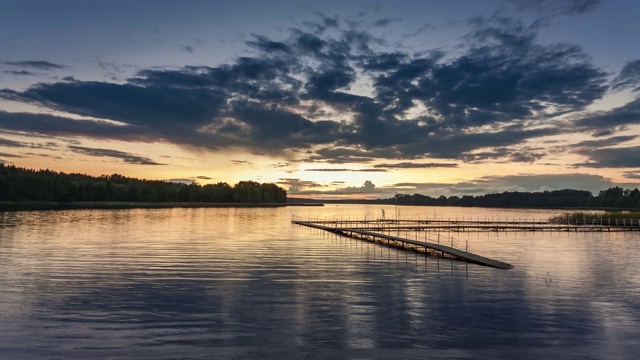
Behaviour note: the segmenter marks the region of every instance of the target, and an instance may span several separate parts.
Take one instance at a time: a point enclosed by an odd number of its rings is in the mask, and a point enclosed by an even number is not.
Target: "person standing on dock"
[[[382,214],[381,219],[384,220],[385,218],[385,211],[383,207],[381,210],[381,216]]]

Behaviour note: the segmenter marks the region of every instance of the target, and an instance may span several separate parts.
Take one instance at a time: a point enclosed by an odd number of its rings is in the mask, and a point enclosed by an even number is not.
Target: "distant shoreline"
[[[215,203],[193,202],[73,202],[69,203],[47,202],[30,201],[20,202],[16,202],[0,201],[0,211],[25,211],[48,210],[98,209],[153,209],[176,208],[269,208],[293,206],[325,206],[320,203],[298,203],[294,204],[280,203]]]
[[[35,201],[26,201],[20,202],[0,201],[0,212],[23,211],[60,210],[77,210],[84,209],[89,210],[94,209],[98,210],[121,209],[157,209],[180,208],[266,208],[289,207],[321,207],[327,205],[319,201],[315,202],[273,203],[219,203],[197,202],[110,202],[106,201],[90,202],[74,202],[66,203]],[[516,209],[540,209],[574,211],[626,211],[635,212],[635,209],[604,207],[597,208],[581,207],[520,207],[516,206],[504,207],[474,206],[457,206],[459,207],[474,208],[478,207],[491,208]],[[345,202],[335,203],[328,201],[327,204],[336,205],[345,205],[349,204],[358,205],[378,205],[387,206],[391,204],[369,203],[356,201],[349,203]],[[409,206],[430,207],[439,205],[403,205],[398,206]],[[446,208],[451,206],[444,205]]]

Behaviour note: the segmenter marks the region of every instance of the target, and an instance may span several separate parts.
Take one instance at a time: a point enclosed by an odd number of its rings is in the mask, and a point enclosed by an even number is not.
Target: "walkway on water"
[[[427,242],[418,241],[374,232],[360,228],[338,227],[337,222],[317,221],[299,221],[293,220],[292,223],[322,230],[350,237],[401,248],[409,249],[429,255],[455,259],[506,270],[513,268],[512,265],[455,248],[443,245]],[[326,226],[327,222],[335,225],[333,226]],[[388,227],[383,230],[388,230]]]
[[[328,228],[347,228],[379,231],[402,230],[424,231],[435,230],[441,230],[462,232],[469,231],[559,231],[582,232],[609,232],[632,231],[640,231],[640,220],[623,219],[612,221],[588,221],[583,220],[560,223],[545,221],[531,221],[515,220],[511,221],[477,220],[398,220],[391,219],[379,220],[347,220],[309,221],[315,224],[323,225]]]

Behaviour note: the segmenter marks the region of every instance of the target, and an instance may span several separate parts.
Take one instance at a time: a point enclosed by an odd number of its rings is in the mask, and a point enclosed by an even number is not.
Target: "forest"
[[[619,187],[614,187],[601,191],[594,197],[590,191],[569,189],[539,192],[511,192],[495,193],[478,196],[452,196],[448,197],[442,196],[435,198],[418,194],[411,195],[399,194],[389,199],[380,199],[380,203],[391,204],[407,205],[467,206],[474,207],[505,207],[550,208],[599,208],[640,209],[640,192],[637,188],[632,190]]]
[[[75,202],[196,202],[219,203],[286,203],[287,197],[286,190],[272,183],[260,183],[252,181],[242,181],[232,186],[222,182],[216,184],[198,185],[156,180],[145,180],[127,177],[117,174],[96,177],[83,174],[57,172],[50,170],[33,170],[0,163],[0,201],[22,202],[29,201],[36,201],[66,203]]]
[[[494,207],[509,208],[513,207],[532,208],[573,208],[624,209],[640,209],[640,192],[637,188],[632,190],[619,187],[614,187],[601,191],[594,197],[590,191],[569,189],[538,192],[512,192],[494,193],[477,196],[466,195],[461,197],[457,196],[451,196],[447,197],[442,195],[436,198],[419,194],[398,194],[390,198],[367,200],[344,199],[338,200],[322,200],[289,198],[289,203],[312,203],[317,202],[339,204],[355,203],[362,204],[414,205],[423,206],[451,206],[474,207]]]

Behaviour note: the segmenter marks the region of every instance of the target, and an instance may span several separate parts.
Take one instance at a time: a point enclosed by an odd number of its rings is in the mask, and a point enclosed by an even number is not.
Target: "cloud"
[[[41,83],[33,86],[27,90],[20,93],[8,90],[3,90],[0,95],[8,99],[45,106],[58,110],[85,116],[114,120],[133,125],[178,128],[188,125],[202,125],[208,123],[217,113],[224,97],[216,91],[207,89],[183,89],[167,86],[139,86],[131,84],[121,84],[98,82],[77,82]]]
[[[129,164],[148,165],[165,165],[156,162],[148,158],[129,153],[116,150],[94,148],[90,148],[78,146],[69,146],[68,148],[74,152],[80,153],[85,155],[97,157],[103,157],[114,158],[119,159]]]
[[[598,148],[614,146],[636,139],[639,136],[633,135],[628,135],[624,136],[616,136],[608,138],[595,140],[588,140],[577,143],[571,146],[573,148],[578,148],[584,151],[590,151]]]
[[[369,168],[361,169],[339,168],[313,168],[311,169],[306,169],[303,171],[312,172],[385,172],[388,170],[384,169],[373,169]]]
[[[286,168],[292,165],[288,162],[279,162],[271,165],[274,168],[279,169]]]
[[[298,178],[280,178],[277,184],[288,188],[288,192],[294,194],[299,193],[303,190],[300,189],[319,188],[325,187],[319,183],[314,181],[302,180]]]
[[[317,190],[322,188],[322,186],[314,182],[305,182],[298,179],[292,179],[296,181],[296,186],[291,186],[288,191],[288,194],[302,196],[312,196],[322,198],[336,198],[352,196],[374,198],[378,196],[381,192],[370,180],[366,180],[362,186],[358,187],[354,187],[350,186],[346,187],[341,187],[331,190]],[[304,186],[308,184],[312,186]]]
[[[564,150],[587,157],[588,161],[581,163],[575,164],[576,167],[608,168],[619,168],[623,167],[640,168],[640,146],[628,146],[624,147],[625,144],[638,138],[638,135],[625,135],[623,136],[616,136],[600,139],[583,141],[572,145]]]
[[[58,149],[58,144],[54,142],[37,143],[33,142],[22,142],[4,138],[0,138],[0,146],[16,148],[44,149],[53,150]]]
[[[281,42],[273,41],[264,36],[253,34],[255,40],[246,42],[248,45],[266,53],[279,53],[288,54],[292,52],[291,48],[286,44]]]
[[[394,163],[396,164],[388,163],[378,164],[374,165],[374,168],[403,169],[408,169],[431,168],[454,168],[458,166],[457,164],[453,163],[421,163],[405,162],[400,163]]]
[[[52,136],[67,136],[169,143],[193,149],[215,150],[241,147],[256,153],[285,155],[297,150],[308,150],[305,161],[330,164],[369,163],[377,159],[416,160],[435,158],[477,162],[487,160],[532,162],[543,156],[540,152],[527,152],[518,147],[521,142],[568,131],[553,120],[555,115],[582,109],[607,93],[606,73],[593,65],[580,47],[565,43],[543,43],[536,40],[541,25],[504,17],[476,18],[468,22],[472,29],[457,50],[429,49],[420,52],[400,48],[391,52],[380,50],[382,41],[360,25],[321,15],[318,24],[293,29],[280,40],[254,34],[245,44],[253,49],[252,56],[240,56],[226,64],[215,66],[187,66],[175,69],[145,68],[121,82],[67,80],[58,82],[36,84],[24,90],[2,89],[1,98],[86,117],[118,122],[82,121],[49,115],[0,112],[0,129],[29,132]],[[620,117],[620,125],[634,123],[625,114],[638,112],[629,104],[617,113],[596,113],[575,122],[580,129],[603,133],[597,116]],[[564,2],[563,9],[577,13],[592,6],[586,2]],[[371,93],[353,91],[360,82],[372,83]],[[63,65],[20,62],[21,66],[42,67]],[[624,75],[619,82],[627,82],[630,75]]]
[[[507,147],[497,147],[490,150],[479,151],[466,153],[462,155],[463,162],[474,163],[483,163],[491,160],[499,162],[521,162],[532,163],[542,158],[547,155],[548,150],[541,148],[520,147],[519,149]]]
[[[7,70],[9,71],[4,71],[5,74],[14,75],[25,76],[29,76],[36,75],[35,73],[23,70],[19,71]]]
[[[631,61],[626,64],[620,72],[618,76],[612,81],[613,85],[612,88],[616,90],[628,88],[634,91],[640,91],[640,58],[639,60]]]
[[[208,176],[196,176],[193,178],[201,180],[211,180],[214,179]]]
[[[575,151],[578,154],[588,157],[589,161],[575,165],[581,167],[604,168],[640,168],[640,146],[632,146],[630,147],[612,148],[590,149],[582,149]]]
[[[640,171],[626,171],[623,173],[625,178],[632,179],[640,180]]]
[[[5,62],[0,62],[0,64],[4,64],[9,65],[21,67],[36,68],[36,69],[45,70],[62,69],[67,68],[67,66],[53,63],[45,61],[3,61]]]
[[[0,128],[6,130],[22,132],[45,136],[76,136],[100,139],[118,139],[126,141],[148,141],[154,137],[152,132],[151,134],[139,127],[131,126],[122,126],[104,121],[84,120],[78,120],[45,114],[27,113],[13,113],[0,110]]]
[[[599,5],[601,1],[599,0],[505,0],[513,5],[520,10],[531,10],[545,14],[556,15],[579,15],[591,11]]]
[[[611,130],[620,126],[636,124],[640,124],[640,97],[622,106],[606,111],[592,112],[594,113],[587,114],[575,121],[577,126],[592,130],[601,131]]]
[[[0,146],[9,147],[25,147],[25,143],[16,141],[9,139],[4,138],[0,138]]]
[[[195,50],[193,46],[187,46],[181,45],[180,48],[184,51],[192,54],[196,51]]]
[[[193,184],[197,184],[197,181],[193,179],[187,178],[175,178],[171,179],[168,179],[164,181],[176,183],[189,185]]]
[[[16,154],[7,153],[3,152],[0,152],[0,156],[4,157],[15,158],[22,158],[23,156]],[[0,162],[6,163],[6,161],[0,160]]]
[[[402,20],[399,18],[381,18],[374,21],[373,24],[376,27],[384,27],[388,26],[394,22],[397,22]]]
[[[315,155],[310,156],[304,159],[305,162],[324,162],[332,164],[357,163],[367,163],[373,161],[375,155],[369,152],[362,150],[350,148],[322,148],[315,151]]]

